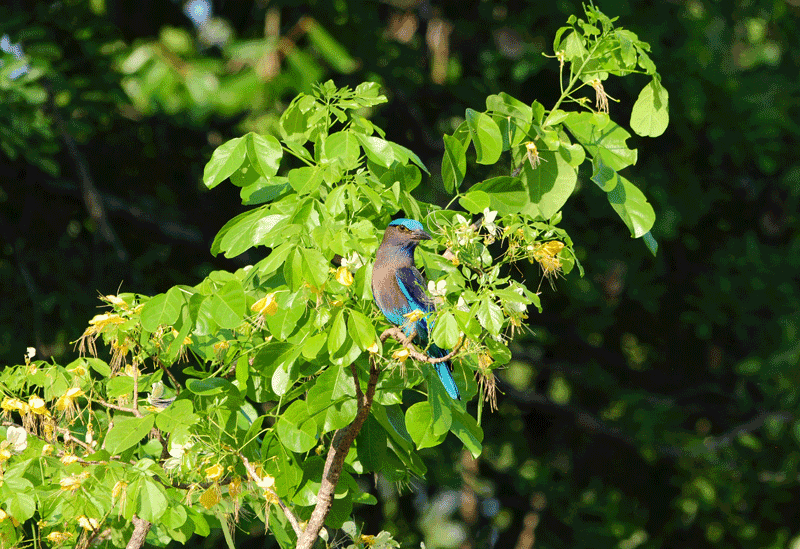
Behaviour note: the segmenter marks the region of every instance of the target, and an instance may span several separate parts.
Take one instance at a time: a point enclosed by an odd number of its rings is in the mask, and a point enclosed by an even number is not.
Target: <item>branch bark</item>
[[[370,374],[366,392],[362,392],[357,380],[358,410],[356,417],[348,427],[336,431],[330,446],[323,471],[321,488],[317,496],[317,502],[305,530],[298,538],[297,549],[311,549],[316,540],[333,503],[333,495],[343,467],[344,460],[369,413],[374,396],[378,378],[378,370],[374,356],[370,356]]]
[[[134,529],[130,539],[126,546],[126,549],[140,549],[144,544],[146,536],[151,526],[151,523],[134,515],[132,521],[134,525]]]

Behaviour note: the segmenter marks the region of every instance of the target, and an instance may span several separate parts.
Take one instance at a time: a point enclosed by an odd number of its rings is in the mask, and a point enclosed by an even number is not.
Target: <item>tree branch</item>
[[[151,526],[151,523],[134,515],[132,521],[134,525],[134,529],[130,539],[126,546],[126,549],[139,549],[144,545],[146,536]]]
[[[108,408],[124,412],[130,413],[136,417],[141,419],[142,415],[137,409],[128,408],[113,404],[107,402],[101,399],[94,399],[93,402],[96,402],[101,405]]]
[[[466,338],[462,338],[455,348],[446,355],[440,358],[436,358],[430,357],[416,350],[411,341],[414,335],[408,336],[398,327],[392,327],[385,330],[380,337],[382,343],[390,337],[401,343],[409,352],[409,356],[417,361],[434,364],[450,360],[458,353],[465,343]]]
[[[358,401],[358,412],[352,423],[347,427],[336,431],[330,446],[323,471],[321,487],[317,496],[317,502],[305,530],[298,539],[297,549],[311,549],[317,538],[333,502],[333,495],[341,473],[345,459],[353,442],[363,425],[369,413],[374,396],[379,373],[374,356],[370,356],[370,375],[366,391]]]

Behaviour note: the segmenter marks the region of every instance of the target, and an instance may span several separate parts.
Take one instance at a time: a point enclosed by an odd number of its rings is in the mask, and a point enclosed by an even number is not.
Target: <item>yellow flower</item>
[[[336,269],[335,274],[335,279],[341,284],[345,286],[349,286],[353,284],[354,278],[351,272],[344,266],[341,266]]]
[[[70,538],[71,534],[67,532],[62,532],[54,531],[47,535],[46,539],[52,543],[58,544],[62,543]]]
[[[83,473],[80,475],[67,477],[60,480],[61,491],[68,491],[75,492],[82,484],[82,482],[88,478],[88,473]]]
[[[23,415],[29,413],[29,406],[21,400],[16,398],[11,398],[5,397],[0,406],[3,410],[8,412],[13,411],[20,411]]]
[[[378,343],[376,339],[367,349],[368,352],[375,354],[379,353],[380,349]]]
[[[408,349],[403,348],[397,350],[393,352],[392,357],[392,358],[401,362],[404,362],[409,357],[409,353]]]
[[[373,535],[361,535],[359,541],[362,544],[368,547],[371,547],[375,542],[375,536]]]
[[[4,521],[8,516],[6,512],[2,509],[0,509],[0,522]]]
[[[214,481],[220,479],[224,471],[223,467],[219,464],[216,464],[211,467],[205,469],[206,479]]]
[[[0,449],[0,464],[4,463],[10,459],[12,455],[9,449],[7,448],[4,448]]]
[[[542,161],[535,143],[531,142],[527,142],[525,145],[526,149],[526,154],[532,169],[535,169]]]
[[[91,531],[96,530],[99,526],[99,522],[94,518],[89,518],[83,515],[78,518],[78,524],[87,531]]]
[[[254,303],[251,307],[251,310],[257,314],[264,316],[273,315],[278,311],[278,305],[275,299],[275,292],[268,294]]]
[[[67,390],[65,394],[60,397],[59,398],[56,403],[56,408],[60,411],[62,411],[73,408],[75,399],[84,395],[84,392],[79,388],[75,387]]]
[[[549,276],[561,271],[562,265],[560,258],[558,256],[559,252],[565,247],[564,243],[556,240],[543,243],[537,246],[533,249],[531,254],[533,259],[540,264],[545,276]]]
[[[43,456],[48,456],[52,454],[54,450],[54,447],[50,444],[45,444],[42,448],[41,452]]]
[[[214,350],[218,353],[228,349],[230,347],[230,343],[227,341],[219,341],[213,345]]]
[[[66,455],[62,456],[60,460],[62,464],[67,465],[74,463],[79,459],[78,457],[72,454],[64,454]]]
[[[45,401],[38,397],[31,397],[28,402],[29,407],[32,412],[38,415],[50,415],[46,408]]]
[[[200,496],[199,501],[206,509],[210,509],[214,506],[220,501],[221,497],[219,488],[217,485],[213,485],[208,489]]]
[[[113,486],[112,491],[112,499],[116,500],[119,496],[125,493],[128,483],[124,481],[120,480]]]
[[[270,475],[264,475],[258,482],[257,480],[257,485],[261,488],[265,490],[265,491],[273,487],[275,483],[275,478]]]
[[[488,353],[483,353],[478,356],[478,365],[481,370],[485,370],[489,368],[494,361]]]
[[[100,314],[93,317],[88,323],[98,329],[102,330],[102,328],[108,325],[115,324],[119,324],[125,322],[125,319],[116,314]]]
[[[104,296],[104,300],[114,306],[125,308],[127,308],[127,304],[124,300],[119,297],[115,295],[108,295]]]
[[[424,317],[426,315],[419,309],[415,309],[415,310],[411,312],[404,315],[408,322],[415,322]]]

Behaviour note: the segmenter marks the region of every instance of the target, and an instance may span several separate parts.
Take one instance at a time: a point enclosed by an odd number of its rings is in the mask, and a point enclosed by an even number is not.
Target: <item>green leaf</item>
[[[104,442],[105,449],[112,455],[117,455],[132,447],[141,441],[150,431],[153,427],[155,422],[155,416],[151,414],[141,418],[131,417],[126,417],[119,415],[114,415],[114,423],[107,435]]]
[[[482,447],[483,431],[472,416],[457,407],[453,407],[453,415],[452,424],[450,430],[461,440],[465,447],[476,460],[481,453]]]
[[[302,350],[302,346],[291,346],[276,359],[276,366],[271,379],[271,388],[279,397],[287,393],[299,376],[299,372],[295,371],[294,365],[300,355]]]
[[[367,136],[357,132],[353,132],[362,146],[369,160],[381,166],[389,168],[397,159],[395,156],[394,150],[389,142],[383,139],[373,136]]]
[[[523,182],[518,178],[507,176],[503,176],[489,179],[475,185],[470,188],[470,192],[482,191],[489,194],[491,210],[497,210],[500,216],[513,213],[519,213],[529,202],[529,194]]]
[[[300,195],[308,194],[316,190],[322,184],[323,176],[322,171],[319,166],[295,168],[289,172],[288,177],[289,183],[294,190]]]
[[[306,399],[309,415],[314,417],[320,430],[319,434],[328,432],[345,427],[351,423],[357,414],[357,404],[355,398],[354,380],[348,367],[328,367],[316,380],[315,384],[309,391]]]
[[[5,508],[12,517],[19,522],[24,522],[33,517],[36,510],[36,502],[31,492],[27,491],[23,492],[15,491],[5,501]]]
[[[424,164],[418,156],[418,155],[409,149],[391,141],[389,143],[395,158],[401,163],[405,164],[410,160],[429,175],[430,173]]]
[[[344,309],[341,309],[334,320],[328,335],[328,340],[327,344],[328,352],[332,355],[336,353],[341,348],[345,341],[347,336],[346,328],[346,324],[344,316]]]
[[[356,438],[357,452],[358,459],[364,468],[364,472],[379,472],[383,466],[386,459],[387,443],[387,436],[386,432],[372,415],[369,415],[363,425],[361,430]]]
[[[264,178],[260,178],[254,183],[240,190],[240,196],[242,200],[242,204],[247,206],[267,203],[272,201],[284,193],[290,186],[287,177],[272,176],[268,179]]]
[[[222,328],[235,329],[242,323],[246,310],[246,300],[242,284],[237,280],[231,280],[218,291],[213,293],[209,298],[210,313],[213,320]]]
[[[228,258],[235,257],[257,245],[283,221],[289,216],[282,214],[270,214],[268,209],[259,208],[250,212],[227,230],[219,242],[218,249],[225,252],[224,256]]]
[[[305,340],[302,349],[302,353],[303,357],[309,360],[316,358],[327,340],[327,333],[321,332]]]
[[[491,333],[491,334],[498,335],[502,326],[503,318],[502,309],[489,297],[485,297],[480,302],[476,311],[476,315],[481,325]]]
[[[432,407],[429,401],[423,401],[412,405],[406,412],[405,419],[405,423],[407,431],[416,445],[418,449],[420,449],[437,446],[445,439],[446,432],[439,435],[434,435],[433,430],[433,424]]]
[[[450,312],[445,312],[437,319],[433,329],[432,336],[435,344],[444,349],[451,349],[457,344],[459,336],[459,330],[457,322],[454,316]]]
[[[528,160],[524,158],[523,174],[527,180],[530,193],[530,201],[537,206],[543,218],[549,219],[562,208],[571,195],[575,188],[577,180],[577,173],[574,167],[558,152],[545,150],[540,152],[541,163],[533,170]]]
[[[292,402],[280,417],[276,425],[276,431],[281,441],[286,448],[294,452],[301,453],[306,452],[315,446],[317,442],[316,436],[317,430],[317,424],[313,417],[309,416],[306,402],[299,400]]]
[[[290,242],[286,242],[272,250],[268,256],[256,264],[256,268],[259,274],[262,276],[270,275],[281,267],[288,256],[295,248],[294,244]]]
[[[471,190],[459,199],[459,204],[469,212],[475,214],[483,212],[485,208],[490,207],[491,199],[490,195],[483,191],[479,190]]]
[[[349,310],[348,327],[348,332],[350,336],[363,351],[369,348],[377,339],[374,323],[369,320],[364,314],[356,310]]]
[[[630,126],[637,134],[643,136],[656,137],[664,133],[669,123],[668,102],[668,93],[655,77],[650,83],[642,89],[633,107],[631,114]]]
[[[591,113],[578,113],[572,112],[565,120],[566,127],[594,158],[600,156],[605,164],[616,170],[620,170],[625,167],[636,163],[638,152],[634,149],[629,149],[625,142],[631,135],[613,121],[608,121],[607,116],[598,117]]]
[[[161,325],[166,325],[171,326],[178,320],[183,302],[183,294],[177,287],[173,287],[166,293],[155,296],[148,301],[142,309],[141,316],[142,327],[149,332],[153,332]]]
[[[237,391],[236,387],[229,381],[225,379],[216,377],[211,377],[203,379],[189,379],[186,384],[187,389],[194,394],[201,396],[212,396],[227,393],[232,393]]]
[[[487,114],[478,112],[471,109],[466,109],[466,119],[477,154],[477,162],[481,164],[493,164],[498,160],[502,151],[503,139],[499,128],[492,118]]]
[[[352,131],[342,131],[330,135],[326,137],[323,143],[322,153],[323,159],[330,161],[338,161],[346,171],[357,167],[360,154],[360,149],[358,140]]]
[[[447,135],[443,135],[445,151],[442,161],[441,174],[444,186],[448,193],[453,193],[458,189],[464,178],[467,164],[466,159],[466,149],[459,140],[454,137]]]
[[[504,92],[499,94],[488,96],[486,100],[487,109],[494,112],[492,116],[498,125],[503,139],[503,151],[521,143],[526,138],[531,125],[533,114],[532,108]]]
[[[213,188],[230,176],[241,166],[244,161],[247,148],[247,143],[245,139],[240,137],[231,140],[218,147],[214,152],[211,159],[205,166],[203,177],[203,182],[209,189]]]
[[[280,142],[272,135],[267,135],[263,136],[252,132],[246,135],[247,141],[247,156],[253,166],[262,177],[268,178],[277,174],[282,156],[283,152]]]
[[[140,518],[156,524],[167,509],[167,499],[162,487],[148,478],[144,478],[141,488],[137,491],[138,509],[137,514]]]
[[[156,415],[156,426],[163,431],[169,433],[182,426],[188,427],[199,421],[199,416],[193,413],[193,406],[191,401],[187,399],[179,399],[174,402],[165,409]]]
[[[328,277],[330,265],[330,263],[320,251],[314,248],[301,248],[302,260],[303,277],[317,287],[322,287]]]
[[[642,192],[625,178],[617,174],[617,185],[606,194],[610,204],[625,223],[634,238],[639,238],[649,232],[655,221],[655,212]]]
[[[654,257],[657,255],[658,245],[657,241],[655,239],[652,235],[650,231],[643,235],[643,239],[645,244]]]
[[[591,180],[604,191],[607,192],[611,191],[617,184],[616,173],[612,168],[604,164],[601,157],[597,157],[592,162],[594,171]]]

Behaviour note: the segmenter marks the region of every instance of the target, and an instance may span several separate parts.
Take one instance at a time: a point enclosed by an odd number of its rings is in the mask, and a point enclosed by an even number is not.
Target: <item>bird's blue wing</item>
[[[415,267],[405,267],[397,270],[396,275],[398,285],[408,301],[410,308],[408,312],[418,309],[426,313],[431,313],[436,309],[433,301],[425,292],[425,279]],[[428,322],[427,315],[412,325],[408,324],[403,326],[404,332],[408,334],[413,330],[417,331],[416,343],[426,350],[427,354],[434,358],[441,358],[447,355],[448,351],[442,349],[432,343],[429,344],[429,329],[433,330],[433,322]],[[445,361],[433,365],[447,392],[454,399],[460,400],[460,394],[452,375],[452,365],[450,361]]]
[[[424,278],[421,274],[415,267],[403,267],[396,270],[396,276],[399,287],[408,301],[412,311],[415,309],[419,309],[424,312],[432,312],[434,309],[434,303],[424,291],[425,282]]]

